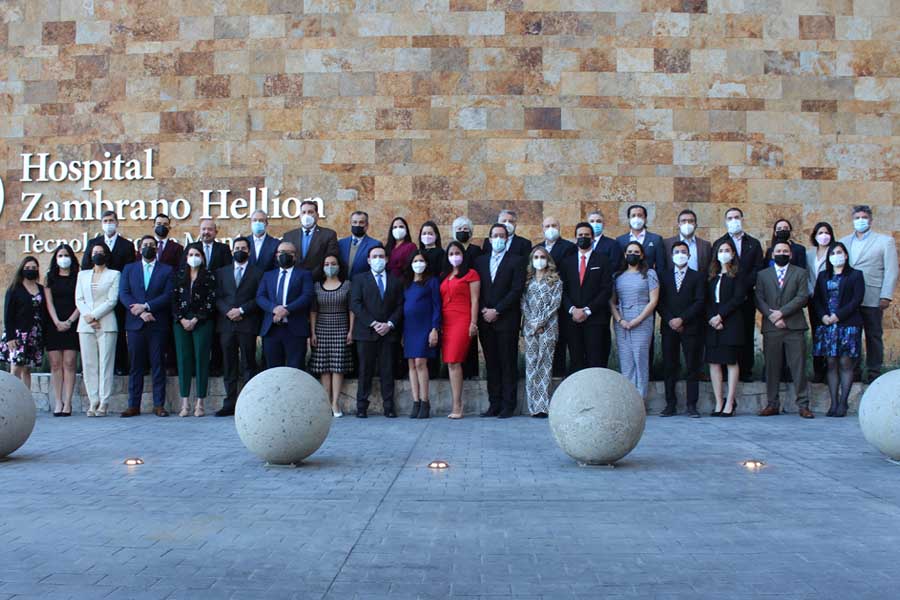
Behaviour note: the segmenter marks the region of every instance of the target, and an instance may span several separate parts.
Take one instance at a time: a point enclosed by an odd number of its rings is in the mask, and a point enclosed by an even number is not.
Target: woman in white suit
[[[92,269],[79,271],[76,287],[76,305],[80,313],[77,330],[79,335],[83,369],[83,376],[90,404],[87,416],[105,416],[112,391],[116,343],[118,326],[113,310],[118,301],[120,272],[106,268],[110,255],[107,245],[101,243],[93,246],[91,254]]]

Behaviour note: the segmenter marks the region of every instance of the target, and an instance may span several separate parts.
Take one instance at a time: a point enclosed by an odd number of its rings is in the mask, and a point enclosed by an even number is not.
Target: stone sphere
[[[858,412],[858,416],[861,429],[866,440],[877,449],[894,460],[900,460],[900,390],[900,370],[894,370],[882,375],[869,385],[861,398]]]
[[[249,450],[269,463],[282,465],[298,463],[312,454],[320,447],[328,435],[333,417],[329,402],[323,387],[314,377],[298,369],[286,367],[275,367],[262,372],[251,379],[240,392],[235,411],[235,423],[240,439]]]
[[[643,401],[636,387],[620,373],[600,367],[580,370],[562,381],[552,396],[549,415],[550,428],[560,448],[579,463],[607,465],[612,464],[624,457],[638,444],[645,427],[646,413]]]
[[[28,439],[34,428],[36,420],[36,408],[32,395],[21,380],[7,372],[0,370],[0,458],[6,457],[22,446]]]

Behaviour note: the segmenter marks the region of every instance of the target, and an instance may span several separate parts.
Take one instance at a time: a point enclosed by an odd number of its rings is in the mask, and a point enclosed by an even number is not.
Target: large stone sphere
[[[34,429],[36,418],[36,407],[30,392],[21,380],[7,372],[0,370],[0,458],[6,457],[22,446],[28,439]]]
[[[865,439],[884,454],[895,460],[900,460],[900,370],[893,370],[879,377],[871,383],[862,396],[858,411],[859,422]]]
[[[645,427],[646,413],[643,401],[636,387],[621,374],[612,370],[600,368],[591,368],[578,371],[561,382],[551,399],[549,417],[550,428],[560,448],[579,463],[609,465],[626,456],[639,442]]]
[[[329,402],[323,387],[314,377],[300,370],[287,367],[276,367],[262,372],[250,380],[240,393],[235,410],[235,423],[240,439],[249,450],[269,463],[282,465],[298,463],[312,454],[320,447],[328,435],[333,417]]]

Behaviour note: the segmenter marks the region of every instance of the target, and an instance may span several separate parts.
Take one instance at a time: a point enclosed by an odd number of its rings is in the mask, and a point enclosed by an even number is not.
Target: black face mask
[[[464,244],[468,242],[471,236],[471,233],[467,231],[458,231],[455,235],[457,241]]]
[[[107,262],[107,256],[103,253],[93,254],[91,258],[93,264],[99,266],[104,266]]]
[[[157,225],[154,230],[156,235],[161,238],[166,238],[169,233],[169,227],[162,225]]]
[[[147,247],[142,248],[141,253],[142,257],[148,261],[152,261],[156,258],[157,252],[156,247]]]
[[[365,227],[360,225],[352,225],[351,228],[351,232],[353,236],[359,238],[365,236]]]
[[[634,254],[629,254],[625,256],[626,264],[630,266],[634,266],[638,265],[641,261],[641,256]]]
[[[790,239],[791,231],[781,230],[775,233],[775,240],[780,242],[784,241],[788,241]]]
[[[233,252],[233,258],[236,262],[240,264],[244,263],[248,259],[249,255],[247,251],[241,250],[237,250]]]
[[[295,259],[293,255],[287,254],[280,254],[277,259],[279,266],[285,269],[288,269],[294,266]]]
[[[576,240],[576,244],[578,248],[583,249],[589,249],[592,245],[593,241],[592,238],[586,237],[577,237]]]
[[[39,275],[39,271],[36,269],[23,269],[23,277],[28,280],[33,281],[38,279]]]
[[[779,254],[781,255],[774,255],[773,260],[776,265],[780,267],[786,266],[790,261],[790,255]]]

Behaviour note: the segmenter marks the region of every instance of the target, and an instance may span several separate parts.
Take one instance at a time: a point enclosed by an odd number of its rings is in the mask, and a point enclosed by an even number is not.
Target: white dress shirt
[[[110,237],[104,237],[104,240],[107,247],[110,251],[112,251],[116,241],[118,237],[117,233]]]
[[[258,259],[261,250],[265,241],[267,234],[263,232],[263,235],[259,236],[253,235],[254,252],[254,258]]]
[[[699,271],[698,264],[698,251],[697,247],[696,236],[691,236],[690,238],[686,238],[682,235],[680,235],[680,240],[688,245],[689,249],[689,258],[687,266],[695,270]]]

